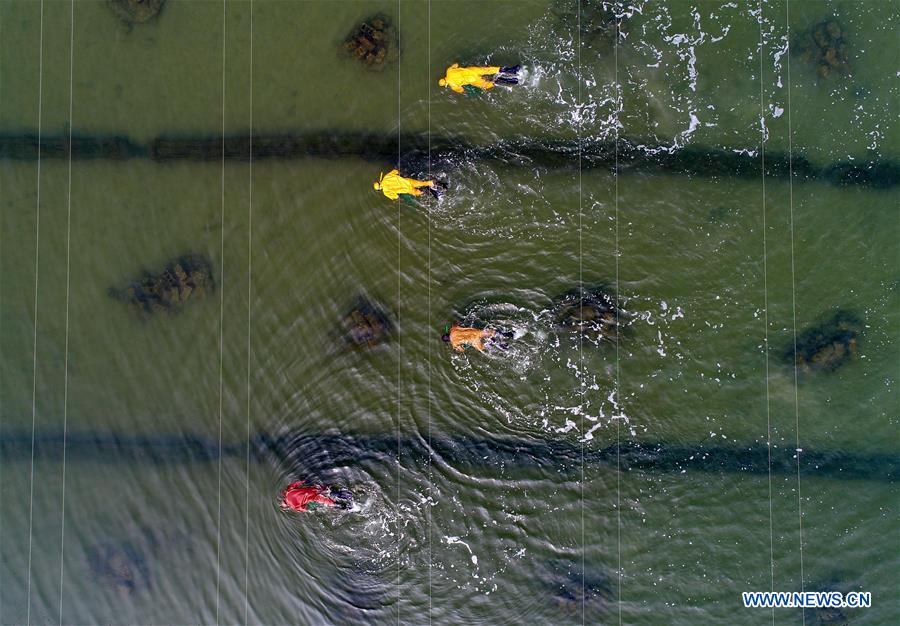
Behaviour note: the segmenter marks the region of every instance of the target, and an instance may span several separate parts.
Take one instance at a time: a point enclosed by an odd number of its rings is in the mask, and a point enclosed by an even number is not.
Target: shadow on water
[[[472,144],[461,138],[420,134],[390,135],[375,133],[324,130],[297,134],[251,136],[210,137],[159,137],[146,144],[136,143],[125,137],[98,137],[76,136],[71,139],[71,156],[75,159],[108,159],[149,158],[159,162],[182,161],[220,161],[224,158],[241,161],[253,159],[354,158],[395,163],[398,143],[406,150],[400,164],[409,171],[424,169],[430,151],[432,162],[458,162],[462,158],[501,162],[505,164],[550,168],[578,168],[581,147],[581,169],[602,168],[610,170],[684,174],[697,176],[757,179],[764,173],[768,178],[789,178],[795,181],[822,180],[838,186],[858,186],[886,189],[900,184],[900,163],[891,159],[847,161],[817,166],[800,154],[774,151],[766,152],[765,167],[754,151],[740,151],[698,146],[688,146],[675,150],[665,147],[655,147],[622,137],[618,142],[595,140],[577,142],[559,141],[506,140],[487,145]],[[0,159],[35,160],[39,151],[42,158],[70,158],[70,145],[68,136],[0,135]]]
[[[754,444],[743,446],[711,446],[627,441],[601,448],[582,450],[581,443],[521,438],[495,437],[482,438],[434,436],[429,449],[434,462],[457,468],[500,467],[579,474],[583,455],[584,463],[650,472],[741,472],[753,474],[795,474],[798,468],[795,449]],[[289,431],[280,434],[258,433],[250,439],[251,453],[257,462],[277,462],[311,474],[342,466],[377,464],[395,459],[398,451],[404,463],[426,463],[429,456],[428,443],[419,439],[398,440],[392,436],[355,436],[336,434],[312,434]],[[67,434],[65,441],[67,459],[116,463],[124,461],[157,464],[205,462],[224,457],[245,458],[247,442],[227,444],[221,447],[212,439],[188,435],[131,436],[114,433],[75,432]],[[896,481],[900,476],[900,456],[893,454],[868,454],[823,450],[802,450],[800,462],[801,475],[850,480]],[[31,459],[33,438],[30,432],[8,433],[0,439],[0,450],[7,459]],[[63,433],[39,432],[34,436],[34,457],[38,459],[62,459]]]

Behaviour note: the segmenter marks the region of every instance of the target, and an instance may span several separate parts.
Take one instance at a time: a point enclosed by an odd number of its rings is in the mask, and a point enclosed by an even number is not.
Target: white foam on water
[[[470,555],[470,560],[473,565],[478,565],[478,557],[473,551],[468,543],[464,541],[458,536],[446,536],[446,534],[443,538],[444,542],[448,545],[461,545],[466,548]]]

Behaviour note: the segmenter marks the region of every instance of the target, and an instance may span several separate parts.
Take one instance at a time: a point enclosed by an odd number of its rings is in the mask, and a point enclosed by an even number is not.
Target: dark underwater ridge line
[[[220,162],[224,159],[238,161],[277,159],[324,158],[354,158],[396,164],[398,147],[402,148],[401,166],[411,170],[421,169],[428,160],[429,136],[423,133],[394,134],[323,130],[297,133],[198,137],[184,136],[160,136],[145,144],[120,136],[73,136],[61,135],[9,134],[0,135],[0,159],[36,160],[40,151],[41,158],[68,159],[70,150],[73,159],[85,160],[149,159],[158,162]],[[801,154],[767,149],[764,168],[757,152],[690,145],[676,149],[665,146],[651,146],[621,137],[619,142],[589,140],[581,142],[581,168],[606,170],[625,172],[659,173],[711,177],[759,178],[763,173],[770,178],[787,178],[793,174],[794,181],[823,181],[838,186],[857,186],[888,190],[900,184],[900,162],[893,159],[850,160],[817,166]],[[551,169],[574,169],[578,167],[579,144],[575,141],[504,140],[487,145],[473,144],[464,139],[450,136],[430,136],[432,162],[456,163],[463,159],[493,161],[515,166],[533,166]]]
[[[768,447],[758,444],[727,446],[688,445],[678,443],[625,441],[594,449],[586,447],[583,453],[585,463],[646,472],[673,473],[688,472],[769,474],[792,475],[797,472],[796,450],[789,447]],[[137,435],[89,431],[68,433],[65,437],[66,461],[117,462],[141,462],[153,464],[202,463],[230,457],[244,459],[247,453],[247,442],[225,444],[220,448],[215,439],[183,434]],[[276,462],[281,466],[314,473],[335,467],[359,465],[396,460],[398,452],[398,440],[393,436],[352,435],[287,431],[282,433],[257,433],[250,438],[250,453],[256,462]],[[580,443],[503,437],[434,436],[429,450],[437,462],[455,467],[504,467],[510,469],[551,469],[557,472],[577,474],[581,469],[582,449]],[[805,449],[800,453],[800,470],[802,475],[843,480],[863,480],[893,482],[900,476],[900,455]],[[32,433],[22,431],[4,434],[0,439],[0,452],[5,460],[30,460],[32,455]],[[34,459],[62,460],[63,432],[43,431],[34,435]],[[424,439],[407,438],[399,441],[400,458],[411,463],[428,459],[429,445]]]

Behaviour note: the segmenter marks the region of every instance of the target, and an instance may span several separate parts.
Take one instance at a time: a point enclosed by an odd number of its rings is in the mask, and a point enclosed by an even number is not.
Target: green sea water
[[[622,37],[594,35],[602,2],[548,0],[168,0],[156,19],[128,27],[100,0],[0,0],[0,136],[123,136],[143,145],[157,137],[262,136],[328,130],[453,138],[468,146],[520,139],[576,146],[571,161],[554,168],[520,159],[415,158],[409,166],[450,184],[440,202],[390,203],[371,183],[396,164],[357,157],[187,161],[42,158],[0,161],[0,623],[440,623],[815,624],[824,614],[741,608],[741,591],[871,590],[873,607],[842,612],[851,624],[891,624],[900,617],[897,488],[893,479],[852,480],[802,464],[801,477],[792,472],[623,470],[570,457],[462,464],[454,456],[420,453],[433,438],[467,444],[492,437],[552,442],[588,452],[633,441],[697,448],[809,450],[893,459],[898,455],[900,219],[897,190],[771,176],[754,178],[578,166],[577,146],[589,140],[630,141],[664,153],[696,148],[803,157],[817,164],[898,158],[896,1],[634,2],[620,7]],[[216,289],[175,314],[141,316],[108,293],[191,251],[210,258]],[[786,357],[795,336],[837,310],[851,310],[864,321],[857,357],[834,372],[795,373]],[[553,328],[554,299],[580,285],[614,294],[628,323],[619,344],[594,345]],[[287,432],[383,442],[379,456],[328,465],[328,449],[269,456],[247,449],[248,438]],[[279,492],[312,468],[316,479],[349,485],[358,499],[354,512],[297,516],[278,509]],[[394,341],[369,351],[345,350],[337,336],[340,320],[361,294],[385,307],[397,325]],[[399,35],[399,60],[370,72],[342,53],[341,43],[361,19],[386,14]],[[828,17],[843,25],[849,71],[826,78],[788,49],[787,42]],[[523,84],[467,99],[438,88],[445,67],[456,62],[524,65]],[[514,329],[509,350],[456,355],[439,340],[445,324],[465,317]],[[231,452],[213,458],[154,460],[149,448],[190,436]],[[131,436],[138,442],[126,456],[62,446],[62,433]],[[130,574],[103,561],[116,553]]]

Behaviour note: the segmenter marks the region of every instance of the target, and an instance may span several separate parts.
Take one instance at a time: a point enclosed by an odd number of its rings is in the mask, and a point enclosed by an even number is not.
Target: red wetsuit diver
[[[320,485],[309,485],[302,479],[289,485],[283,492],[281,506],[286,509],[302,512],[314,510],[321,507],[349,509],[352,505],[352,495],[348,490]]]

